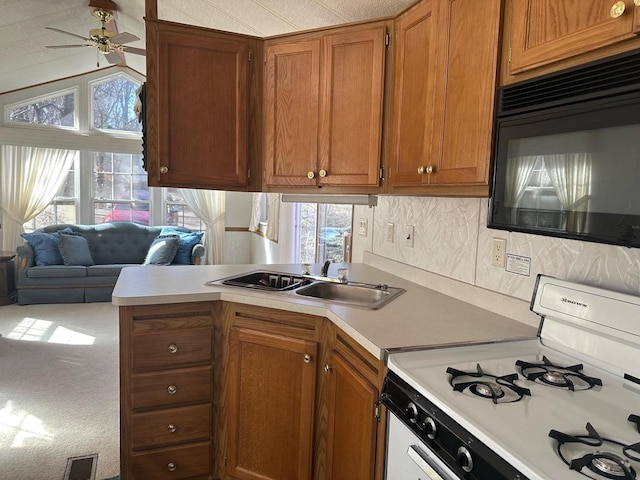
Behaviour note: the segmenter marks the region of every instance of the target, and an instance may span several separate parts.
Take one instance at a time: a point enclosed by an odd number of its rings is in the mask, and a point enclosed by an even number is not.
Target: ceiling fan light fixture
[[[100,22],[107,23],[114,17],[110,11],[97,9],[93,11],[93,14]]]

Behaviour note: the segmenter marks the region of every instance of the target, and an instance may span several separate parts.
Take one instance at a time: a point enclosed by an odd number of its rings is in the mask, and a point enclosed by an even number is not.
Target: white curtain
[[[592,173],[592,159],[590,153],[570,153],[566,154],[550,155],[545,156],[545,166],[560,201],[567,212],[567,227],[574,231],[583,231],[590,192]]]
[[[206,225],[206,238],[205,242],[206,254],[204,263],[209,264],[223,264],[225,260],[225,229],[226,225],[225,218],[225,192],[208,190],[183,189],[179,189],[180,193],[188,206]]]
[[[0,208],[2,212],[2,249],[13,252],[19,243],[19,234],[24,232],[23,224],[36,216],[49,205],[63,184],[72,165],[77,152],[68,150],[2,145],[0,160]]]
[[[248,231],[255,232],[260,230],[260,221],[264,218],[263,207],[263,202],[266,197],[267,207],[266,220],[267,226],[265,235],[270,241],[278,242],[280,206],[280,193],[253,193],[252,202],[251,218]]]
[[[528,185],[534,170],[536,162],[542,157],[538,155],[531,156],[513,157],[508,159],[505,184],[505,207],[517,207]]]

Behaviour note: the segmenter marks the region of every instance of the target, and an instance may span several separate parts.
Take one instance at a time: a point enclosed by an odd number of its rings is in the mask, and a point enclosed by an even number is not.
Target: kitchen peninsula
[[[350,280],[402,288],[407,291],[376,311],[286,293],[270,292],[206,283],[253,270],[300,273],[300,265],[221,265],[217,266],[127,267],[122,271],[112,297],[120,312],[121,428],[121,480],[144,478],[245,478],[248,472],[268,478],[330,478],[332,472],[350,473],[351,478],[382,478],[385,422],[377,397],[386,371],[384,360],[386,350],[431,346],[442,346],[536,337],[529,318],[520,322],[405,279],[413,275],[392,276],[386,266],[365,264],[333,265],[328,274],[336,277],[337,267],[348,266]],[[311,273],[320,273],[320,265],[314,265]]]

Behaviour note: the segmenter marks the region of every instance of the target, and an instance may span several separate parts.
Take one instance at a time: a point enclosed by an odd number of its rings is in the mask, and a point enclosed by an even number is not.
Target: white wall
[[[488,199],[378,196],[378,207],[356,207],[354,213],[353,262],[360,261],[363,251],[370,251],[378,255],[483,288],[524,300],[530,300],[536,275],[542,273],[560,278],[640,295],[640,249],[635,249],[496,230],[486,228]],[[529,276],[521,276],[490,264],[493,237],[505,238],[507,242],[506,252],[531,258],[531,272]],[[404,246],[401,235],[404,225],[415,225],[414,249]],[[357,231],[358,219],[370,217],[368,237],[360,237]],[[388,221],[395,224],[394,243],[387,243],[384,234]]]

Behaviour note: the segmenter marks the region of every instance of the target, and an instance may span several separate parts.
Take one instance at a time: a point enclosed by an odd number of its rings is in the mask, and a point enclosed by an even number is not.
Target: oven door
[[[460,478],[432,453],[426,445],[400,420],[394,414],[388,413],[387,456],[385,480],[455,480]]]

